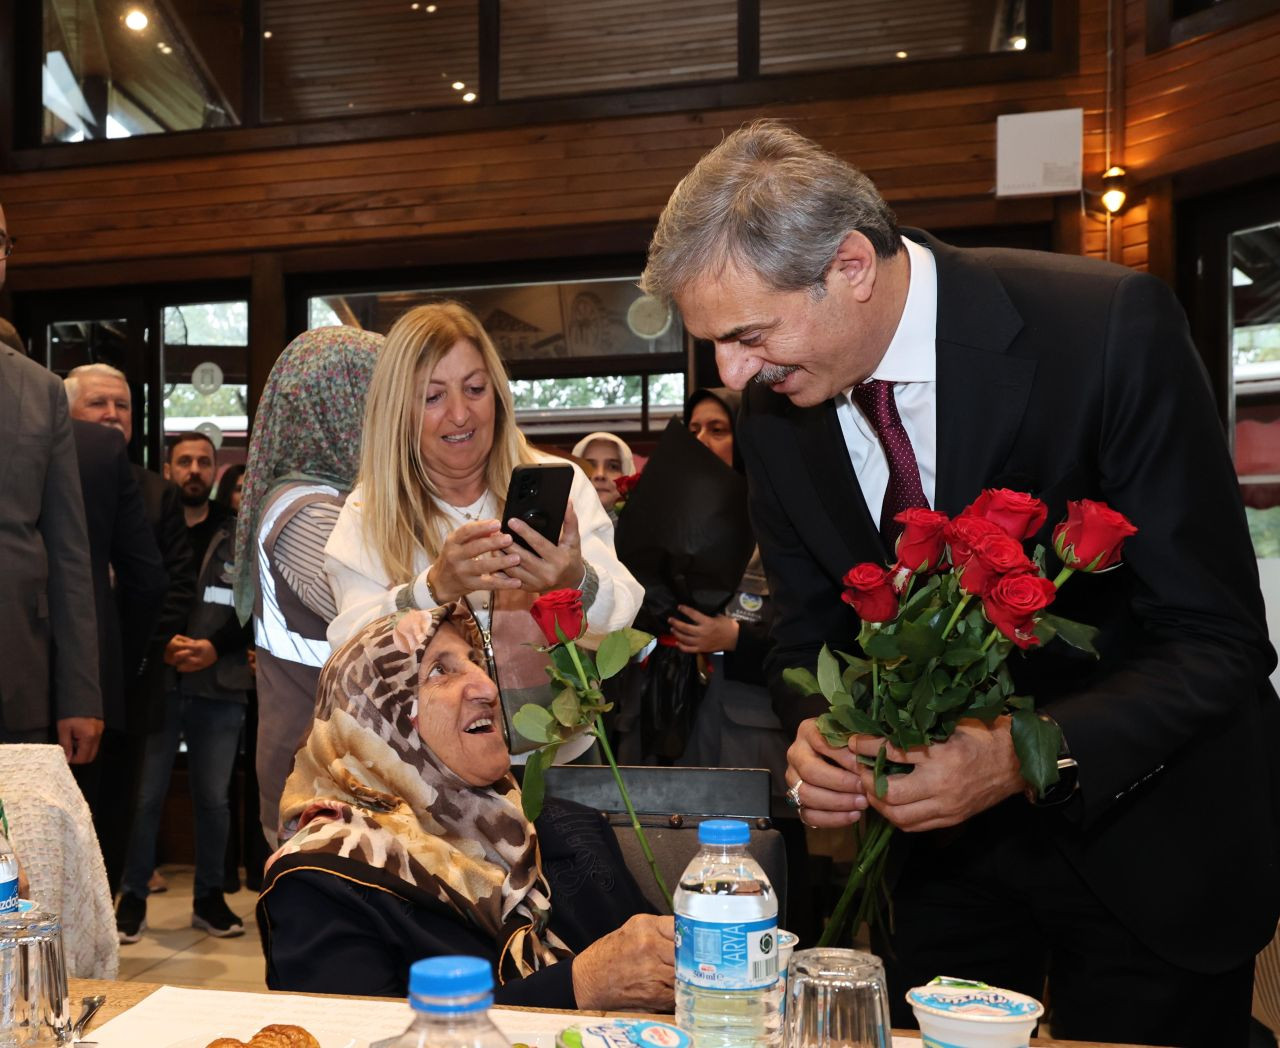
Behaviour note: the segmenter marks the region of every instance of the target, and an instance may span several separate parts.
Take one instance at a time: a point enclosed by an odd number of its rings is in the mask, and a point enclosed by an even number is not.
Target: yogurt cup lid
[[[926,986],[916,987],[907,992],[906,999],[913,1008],[932,1014],[986,1023],[1023,1022],[1037,1018],[1043,1011],[1043,1006],[1033,998],[1017,992],[989,986],[983,983],[938,976]]]
[[[643,1020],[602,1020],[577,1024],[564,1029],[557,1037],[557,1045],[561,1048],[692,1048],[692,1038],[674,1025]]]

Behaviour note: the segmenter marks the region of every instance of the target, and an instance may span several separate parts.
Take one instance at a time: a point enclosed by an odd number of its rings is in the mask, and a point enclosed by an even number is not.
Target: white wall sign
[[[203,395],[211,395],[219,391],[223,383],[223,372],[219,365],[213,362],[207,361],[196,366],[192,373],[191,383],[197,392]]]
[[[220,427],[216,424],[210,421],[203,421],[195,427],[195,431],[208,437],[216,451],[221,448],[223,441],[223,433]]]
[[[1081,185],[1083,139],[1083,110],[1077,108],[1001,116],[997,117],[997,180],[996,193],[997,197],[1063,194],[1079,192]]]

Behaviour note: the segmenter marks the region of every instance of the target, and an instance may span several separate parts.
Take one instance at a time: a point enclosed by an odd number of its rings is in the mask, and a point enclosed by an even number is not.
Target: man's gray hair
[[[736,131],[703,157],[676,187],[662,214],[652,239],[641,284],[646,292],[666,302],[703,276],[716,276],[730,263],[756,275],[776,291],[811,290],[821,295],[827,272],[845,235],[854,230],[866,235],[880,258],[894,257],[902,247],[895,217],[870,179],[849,164],[776,120],[760,120]]]
[[[79,366],[71,370],[64,380],[64,384],[69,405],[74,408],[80,396],[80,380],[87,376],[95,375],[119,379],[128,387],[127,377],[121,370],[104,363],[92,363]]]

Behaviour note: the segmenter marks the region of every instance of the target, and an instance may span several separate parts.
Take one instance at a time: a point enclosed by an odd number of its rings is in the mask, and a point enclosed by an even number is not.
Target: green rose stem
[[[851,871],[843,892],[830,919],[824,929],[818,943],[819,947],[830,946],[838,940],[843,932],[847,913],[854,895],[866,879],[868,873],[876,866],[889,841],[893,831],[893,825],[882,817],[875,816],[874,825],[863,840],[856,863]],[[874,813],[868,810],[868,818],[872,817]]]
[[[973,595],[966,592],[962,595],[942,634],[944,639],[948,636],[965,609],[972,596]]]
[[[1069,567],[1064,567],[1055,578],[1053,582],[1055,589],[1060,589],[1067,579],[1074,573],[1076,569]]]
[[[657,862],[631,801],[598,715],[593,722],[592,731],[599,743],[615,780],[631,821],[632,827],[648,863],[655,881],[670,911],[674,912],[673,898],[658,867]]]
[[[601,722],[597,714],[592,719],[591,731],[599,742],[627,811],[634,831],[656,882],[669,910],[674,912],[673,898],[659,870],[656,859],[635,811]],[[566,646],[578,675],[584,694],[590,690],[585,672],[573,641],[567,641]]]

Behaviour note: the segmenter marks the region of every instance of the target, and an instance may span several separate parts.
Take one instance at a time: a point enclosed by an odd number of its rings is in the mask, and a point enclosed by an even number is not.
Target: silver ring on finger
[[[803,806],[800,798],[800,789],[804,784],[802,779],[797,778],[796,782],[786,791],[786,800],[789,806],[799,812]]]

